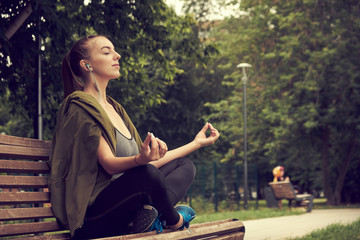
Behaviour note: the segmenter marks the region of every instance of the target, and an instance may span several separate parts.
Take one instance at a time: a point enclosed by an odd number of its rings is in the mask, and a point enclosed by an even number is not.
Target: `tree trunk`
[[[335,205],[339,205],[341,202],[341,194],[345,179],[346,174],[348,170],[354,152],[356,147],[356,136],[354,133],[349,142],[350,143],[345,146],[348,146],[346,150],[346,155],[343,160],[340,169],[339,174],[337,178],[336,185],[334,193],[334,200]],[[354,130],[353,133],[355,132]]]
[[[328,126],[329,125],[327,125],[322,128],[321,134],[322,144],[322,167],[323,179],[324,193],[327,200],[328,205],[333,205],[335,204],[333,190],[332,192],[329,176],[329,148],[330,130]]]

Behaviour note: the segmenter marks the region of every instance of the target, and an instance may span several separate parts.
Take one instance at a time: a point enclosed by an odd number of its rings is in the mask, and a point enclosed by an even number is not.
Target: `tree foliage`
[[[243,164],[243,96],[242,72],[235,66],[243,61],[253,65],[247,71],[249,79],[247,86],[247,107],[248,161],[256,164],[259,171],[260,187],[272,180],[271,169],[279,164],[284,165],[293,182],[306,192],[324,191],[330,204],[338,204],[343,201],[360,201],[359,121],[360,97],[360,40],[360,3],[354,0],[294,1],[279,0],[265,1],[259,0],[241,1],[241,17],[228,17],[219,27],[216,21],[203,30],[195,19],[206,22],[215,5],[237,3],[228,0],[208,1],[186,1],[185,9],[193,13],[194,18],[188,15],[179,17],[161,1],[110,1],[93,0],[87,5],[82,0],[48,1],[12,0],[1,3],[0,42],[0,91],[1,95],[0,114],[0,131],[13,135],[33,137],[32,124],[36,107],[37,54],[42,60],[44,139],[51,139],[57,110],[63,98],[60,68],[62,58],[77,38],[90,34],[102,34],[109,35],[121,57],[121,77],[110,83],[109,94],[124,105],[142,134],[150,131],[167,142],[170,147],[178,146],[190,140],[206,121],[212,122],[220,131],[221,137],[215,146],[196,153],[197,163],[212,164],[212,160],[227,162],[230,166]],[[11,39],[6,39],[5,32],[19,14],[30,3],[34,11]],[[206,42],[199,41],[199,33],[204,34]],[[41,49],[37,42],[41,38]]]
[[[0,68],[0,81],[3,100],[7,102],[7,108],[30,123],[35,115],[36,103],[37,57],[40,53],[42,62],[43,114],[46,140],[51,138],[58,107],[63,98],[60,67],[62,58],[78,38],[91,34],[103,34],[109,36],[121,55],[121,77],[110,83],[109,94],[124,105],[134,121],[138,122],[144,118],[144,110],[164,102],[164,91],[173,84],[175,76],[184,72],[178,67],[183,58],[202,65],[211,49],[202,47],[199,41],[192,36],[194,21],[191,17],[179,17],[161,1],[111,1],[93,0],[86,4],[81,0],[71,1],[33,1],[12,0],[0,5],[2,15],[0,29],[1,44],[0,53],[1,61],[8,64],[2,64]],[[22,10],[31,3],[33,11],[23,24],[11,39],[6,39],[5,32]],[[27,126],[22,136],[31,136],[32,130]],[[4,94],[8,88],[9,92],[6,98]],[[38,43],[41,38],[41,47],[39,50]],[[15,134],[8,131],[7,134]]]
[[[359,166],[359,104],[360,82],[359,53],[360,47],[359,22],[360,4],[354,1],[242,1],[242,7],[248,13],[239,19],[228,19],[213,35],[221,45],[219,58],[215,60],[214,69],[227,69],[227,74],[223,75],[224,85],[233,87],[232,95],[215,104],[208,104],[212,110],[211,118],[216,118],[226,141],[233,147],[224,151],[225,161],[241,160],[243,155],[242,128],[242,92],[241,73],[234,67],[241,62],[248,62],[254,66],[249,73],[250,79],[248,85],[248,132],[249,160],[260,165],[260,175],[265,176],[277,164],[285,165],[293,180],[305,191],[324,190],[330,204],[340,204],[342,194],[350,194],[342,192],[344,184],[348,186],[346,179],[347,173],[359,178],[359,171],[348,167],[354,164]],[[359,186],[353,186],[353,195],[359,199]],[[271,179],[263,179],[263,185]]]

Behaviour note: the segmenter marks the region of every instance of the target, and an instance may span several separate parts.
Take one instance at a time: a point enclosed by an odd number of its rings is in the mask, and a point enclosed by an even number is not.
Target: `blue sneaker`
[[[140,233],[154,230],[153,228],[158,220],[158,211],[153,207],[149,205],[144,205],[136,212],[135,216],[132,221],[128,224],[130,234],[131,233]]]
[[[175,209],[176,211],[183,216],[183,225],[177,230],[183,230],[185,226],[188,230],[189,229],[189,225],[191,221],[195,218],[196,215],[194,210],[191,207],[183,205],[179,205],[175,207]]]

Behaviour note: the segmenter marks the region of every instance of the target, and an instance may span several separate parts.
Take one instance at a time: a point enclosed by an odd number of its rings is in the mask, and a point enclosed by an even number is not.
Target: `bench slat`
[[[229,234],[214,237],[214,239],[219,240],[240,240],[244,239],[244,233],[235,232],[233,233],[227,233]],[[210,238],[205,238],[208,239],[212,239]]]
[[[217,239],[219,236],[234,235],[238,237],[238,239],[243,239],[244,235],[245,229],[244,225],[238,219],[233,219],[232,221],[220,222],[211,222],[207,224],[195,224],[190,226],[190,231],[186,230],[182,231],[175,231],[165,230],[166,233],[158,234],[154,231],[150,233],[129,235],[112,237],[102,239],[106,240],[113,240],[136,239],[151,240],[180,239],[197,239],[204,238],[208,239],[215,238]]]
[[[0,209],[0,221],[20,220],[33,219],[48,218],[52,218],[54,217],[50,207],[38,207],[34,208],[14,208]]]
[[[15,176],[3,175],[5,176],[0,176],[0,187],[7,188],[47,188],[48,186],[48,177],[42,176]]]
[[[27,138],[12,136],[4,135],[0,135],[0,144],[7,145],[19,146],[23,146],[37,148],[46,148],[51,149],[51,141],[47,141],[36,139]]]
[[[50,193],[48,192],[0,192],[0,204],[4,205],[21,204],[44,203],[49,203],[50,201]]]
[[[0,225],[0,236],[8,236],[25,234],[40,233],[57,231],[61,230],[61,228],[56,221],[50,221],[44,222],[46,221],[42,222],[23,223],[13,224],[6,224]]]
[[[289,182],[272,182],[268,184],[271,186],[271,187],[276,198],[279,199],[290,199],[292,200],[296,198],[295,193],[292,187]]]
[[[37,173],[46,174],[50,173],[50,171],[48,166],[46,162],[30,161],[7,160],[6,160],[0,160],[0,172],[7,173]]]
[[[34,148],[30,147],[15,146],[5,145],[0,145],[0,157],[13,158],[35,159],[40,160],[47,160],[51,151],[51,149]]]
[[[70,233],[63,233],[57,234],[56,232],[56,234],[38,235],[35,237],[21,237],[21,240],[69,240],[70,238]],[[16,239],[18,239],[17,237]]]
[[[113,240],[136,239],[145,239],[143,240],[152,239],[198,239],[202,238],[211,239],[243,239],[245,231],[244,225],[239,220],[233,220],[224,222],[222,221],[206,223],[207,224],[195,224],[190,227],[191,232],[187,230],[181,231],[177,231],[165,230],[165,232],[157,235],[155,231],[147,233],[136,234],[104,238],[101,239],[105,240]],[[46,222],[26,223],[7,225],[0,225],[0,236],[7,236],[23,234],[37,233],[58,231],[60,228],[56,222],[52,221],[53,222]],[[56,239],[58,238],[53,238],[49,235],[47,235],[39,239]],[[61,238],[68,239],[68,235],[66,234],[61,236]]]

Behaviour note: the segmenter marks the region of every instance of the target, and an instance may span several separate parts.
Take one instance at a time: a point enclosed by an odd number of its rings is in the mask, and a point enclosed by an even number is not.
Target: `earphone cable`
[[[99,95],[99,101],[100,103],[101,96],[97,83],[93,74],[91,70],[90,73],[94,81],[96,90],[98,91]]]

